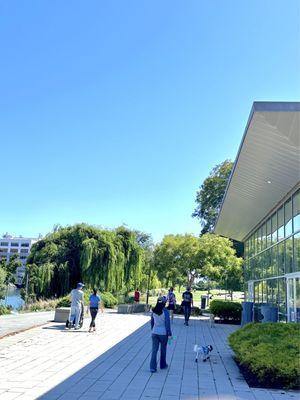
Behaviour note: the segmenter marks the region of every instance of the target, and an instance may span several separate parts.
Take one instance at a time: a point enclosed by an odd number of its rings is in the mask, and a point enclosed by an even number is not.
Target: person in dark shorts
[[[92,320],[91,321],[89,329],[89,332],[95,331],[96,331],[95,320],[98,312],[99,306],[100,302],[101,304],[101,299],[99,295],[97,295],[97,289],[93,289],[93,294],[91,294],[89,298],[90,304],[90,311]]]
[[[187,286],[187,290],[182,294],[182,304],[184,311],[185,321],[185,325],[188,326],[189,324],[189,320],[191,313],[191,308],[193,305],[193,296],[191,292],[191,288]]]
[[[174,312],[176,304],[176,296],[175,296],[173,287],[170,287],[167,297],[168,306],[167,308],[169,311],[171,320],[173,321],[174,316]]]

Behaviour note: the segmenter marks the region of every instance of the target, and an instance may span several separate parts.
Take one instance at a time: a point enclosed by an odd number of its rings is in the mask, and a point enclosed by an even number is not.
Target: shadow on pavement
[[[123,398],[124,392],[126,396],[124,398],[133,400],[140,397],[151,375],[148,368],[148,363],[144,364],[149,356],[151,350],[150,345],[150,333],[149,324],[147,321],[145,324],[132,333],[76,372],[44,394],[36,398],[40,400],[73,399],[97,399],[103,395],[107,396],[112,394],[115,399]],[[45,327],[42,329],[56,329],[62,332],[69,333],[83,333],[87,334],[87,330],[65,330],[63,325],[56,325],[51,327]],[[139,375],[139,382],[144,381],[145,385],[134,385],[134,379],[137,372]],[[99,338],[101,341],[101,334]]]

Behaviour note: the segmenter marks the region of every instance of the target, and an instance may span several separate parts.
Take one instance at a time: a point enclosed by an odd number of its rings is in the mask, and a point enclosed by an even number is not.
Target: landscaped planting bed
[[[236,360],[249,385],[257,387],[289,389],[300,388],[300,328],[299,324],[291,323],[267,323],[261,324],[255,323],[251,323],[238,330],[230,335],[229,340],[230,345],[234,351]]]

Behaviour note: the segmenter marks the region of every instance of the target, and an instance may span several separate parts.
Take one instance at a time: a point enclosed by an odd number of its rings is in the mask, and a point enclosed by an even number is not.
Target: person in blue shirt
[[[95,331],[96,331],[95,320],[98,312],[99,306],[100,302],[101,304],[101,299],[99,295],[97,295],[97,289],[93,289],[93,294],[91,294],[89,298],[90,304],[90,311],[92,320],[91,321],[90,325],[89,332]]]
[[[157,301],[156,306],[152,310],[151,320],[152,338],[152,355],[150,363],[150,372],[155,373],[157,370],[157,355],[160,345],[160,368],[164,369],[168,367],[166,360],[168,337],[172,337],[169,312],[165,307],[166,301],[167,301],[166,297],[160,297]]]

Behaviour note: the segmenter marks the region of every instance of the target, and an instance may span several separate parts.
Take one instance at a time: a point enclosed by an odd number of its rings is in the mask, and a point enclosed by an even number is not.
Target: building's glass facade
[[[300,188],[288,198],[253,232],[246,238],[245,245],[245,276],[247,296],[249,300],[253,301],[257,304],[267,303],[278,307],[278,320],[283,321],[294,321],[300,322]]]

